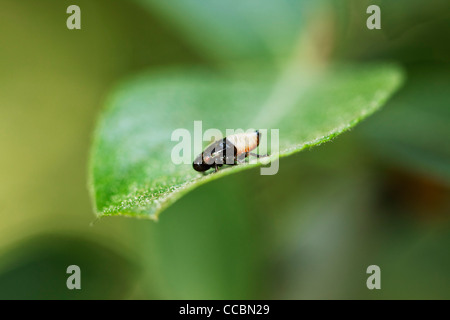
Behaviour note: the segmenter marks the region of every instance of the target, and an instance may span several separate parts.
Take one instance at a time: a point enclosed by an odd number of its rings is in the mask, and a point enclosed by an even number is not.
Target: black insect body
[[[193,162],[193,167],[196,171],[203,172],[214,167],[217,173],[218,168],[223,166],[224,164],[229,165],[236,165],[244,162],[246,157],[250,155],[258,158],[268,156],[266,155],[260,155],[250,152],[258,147],[260,139],[260,134],[257,130],[253,132],[231,135],[220,140],[214,142],[207,147],[205,149]]]

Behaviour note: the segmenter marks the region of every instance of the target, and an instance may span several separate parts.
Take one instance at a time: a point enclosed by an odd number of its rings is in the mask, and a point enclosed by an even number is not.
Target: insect
[[[217,173],[219,167],[221,167],[225,164],[230,165],[236,165],[244,162],[249,155],[259,158],[269,156],[267,155],[260,155],[250,152],[258,147],[260,140],[260,134],[258,130],[248,133],[234,134],[212,143],[194,160],[193,165],[194,170],[201,172],[205,172],[209,169],[214,167]]]

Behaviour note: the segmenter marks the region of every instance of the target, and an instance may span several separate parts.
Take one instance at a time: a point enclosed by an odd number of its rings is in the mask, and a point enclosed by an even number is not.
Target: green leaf
[[[285,0],[254,0],[250,1],[232,0],[225,1],[219,0],[198,1],[194,0],[175,0],[169,1],[147,0],[135,0],[147,8],[163,16],[165,20],[171,22],[192,44],[222,61],[227,58],[240,59],[245,58],[269,60],[279,56],[290,55],[297,44],[305,24],[305,17],[313,14],[321,1]]]
[[[405,168],[416,171],[432,176],[446,184],[450,184],[450,167],[449,163],[450,155],[450,129],[448,122],[450,115],[450,96],[447,91],[450,86],[450,67],[446,64],[427,64],[408,69],[408,82],[388,104],[385,112],[379,113],[370,120],[361,132],[364,139],[371,141],[371,150],[387,163],[399,166],[404,170]]]
[[[9,248],[3,249],[0,267],[0,299],[5,300],[14,299],[35,300],[114,299],[127,299],[134,290],[134,285],[138,280],[140,269],[130,258],[97,242],[79,235],[43,234],[26,239]],[[81,280],[82,290],[68,290],[65,283],[70,275],[66,273],[66,267],[75,264],[81,268]],[[26,283],[26,290],[19,284]],[[104,266],[114,266],[106,268]]]
[[[225,133],[226,129],[279,129],[279,154],[271,153],[270,161],[327,141],[350,128],[381,107],[402,82],[402,71],[394,65],[376,65],[338,67],[320,72],[308,70],[299,66],[292,68],[282,76],[278,77],[247,72],[230,76],[197,69],[164,71],[143,74],[122,84],[109,99],[98,126],[91,156],[90,177],[92,194],[98,216],[121,215],[157,219],[159,213],[183,195],[197,186],[231,173],[261,165],[260,163],[234,166],[204,176],[193,170],[191,163],[176,165],[171,162],[171,150],[178,142],[171,142],[172,132],[178,128],[186,128],[192,133],[195,120],[203,120],[203,129],[216,128]]]

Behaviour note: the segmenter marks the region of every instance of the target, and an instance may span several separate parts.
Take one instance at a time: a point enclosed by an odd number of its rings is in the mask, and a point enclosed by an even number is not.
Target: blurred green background
[[[193,1],[179,0],[171,6],[165,1],[110,1],[0,0],[0,178],[0,299],[366,299],[450,299],[450,125],[450,3],[446,1],[319,1],[249,1],[235,7],[216,0],[203,6]],[[276,176],[261,176],[256,168],[203,185],[177,202],[162,214],[159,222],[122,218],[105,218],[96,222],[87,190],[87,167],[90,145],[98,114],[110,90],[118,81],[141,70],[179,65],[203,65],[215,68],[236,60],[266,61],[275,65],[283,61],[296,34],[289,26],[298,19],[298,30],[307,30],[301,43],[312,55],[328,62],[360,62],[386,60],[398,62],[406,69],[406,83],[381,111],[331,143],[282,159]],[[72,264],[80,265],[82,275],[82,290],[69,291],[66,287],[66,267]],[[73,3],[79,5],[82,13],[82,29],[71,31],[66,28],[66,8]],[[377,3],[382,9],[382,30],[366,29],[366,7]],[[366,287],[366,268],[373,264],[380,265],[382,289],[370,291]],[[298,17],[286,8],[300,3]]]

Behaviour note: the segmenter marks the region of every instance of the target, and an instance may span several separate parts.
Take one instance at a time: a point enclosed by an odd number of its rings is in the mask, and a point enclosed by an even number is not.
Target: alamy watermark
[[[367,267],[366,273],[371,275],[367,278],[366,285],[369,290],[377,289],[381,289],[381,270],[379,266],[377,265],[371,265]]]
[[[371,5],[367,8],[366,13],[371,15],[367,18],[366,25],[369,30],[380,29],[381,29],[381,10],[379,6],[375,5]]]
[[[75,5],[71,5],[67,8],[66,13],[71,15],[66,19],[66,25],[69,30],[74,30],[74,29],[78,30],[81,29],[81,10],[79,6]]]
[[[66,283],[66,285],[69,290],[73,290],[75,289],[80,290],[81,288],[81,270],[79,266],[77,265],[71,265],[67,267],[66,272],[68,274],[72,274],[67,278]]]
[[[205,171],[211,168],[217,168],[226,165],[237,165],[246,162],[253,164],[260,162],[268,165],[260,169],[261,175],[273,175],[277,173],[279,169],[279,161],[277,156],[279,153],[279,129],[255,129],[253,128],[245,130],[241,129],[226,129],[225,134],[217,128],[209,128],[203,132],[203,125],[202,121],[194,121],[193,128],[193,137],[191,131],[185,128],[178,128],[172,132],[171,139],[174,142],[178,142],[172,149],[171,156],[171,160],[175,165],[186,164],[194,165],[194,169],[198,171]],[[265,153],[271,152],[269,154],[259,154],[255,153],[256,149]],[[204,149],[203,142],[210,142],[210,145]]]

